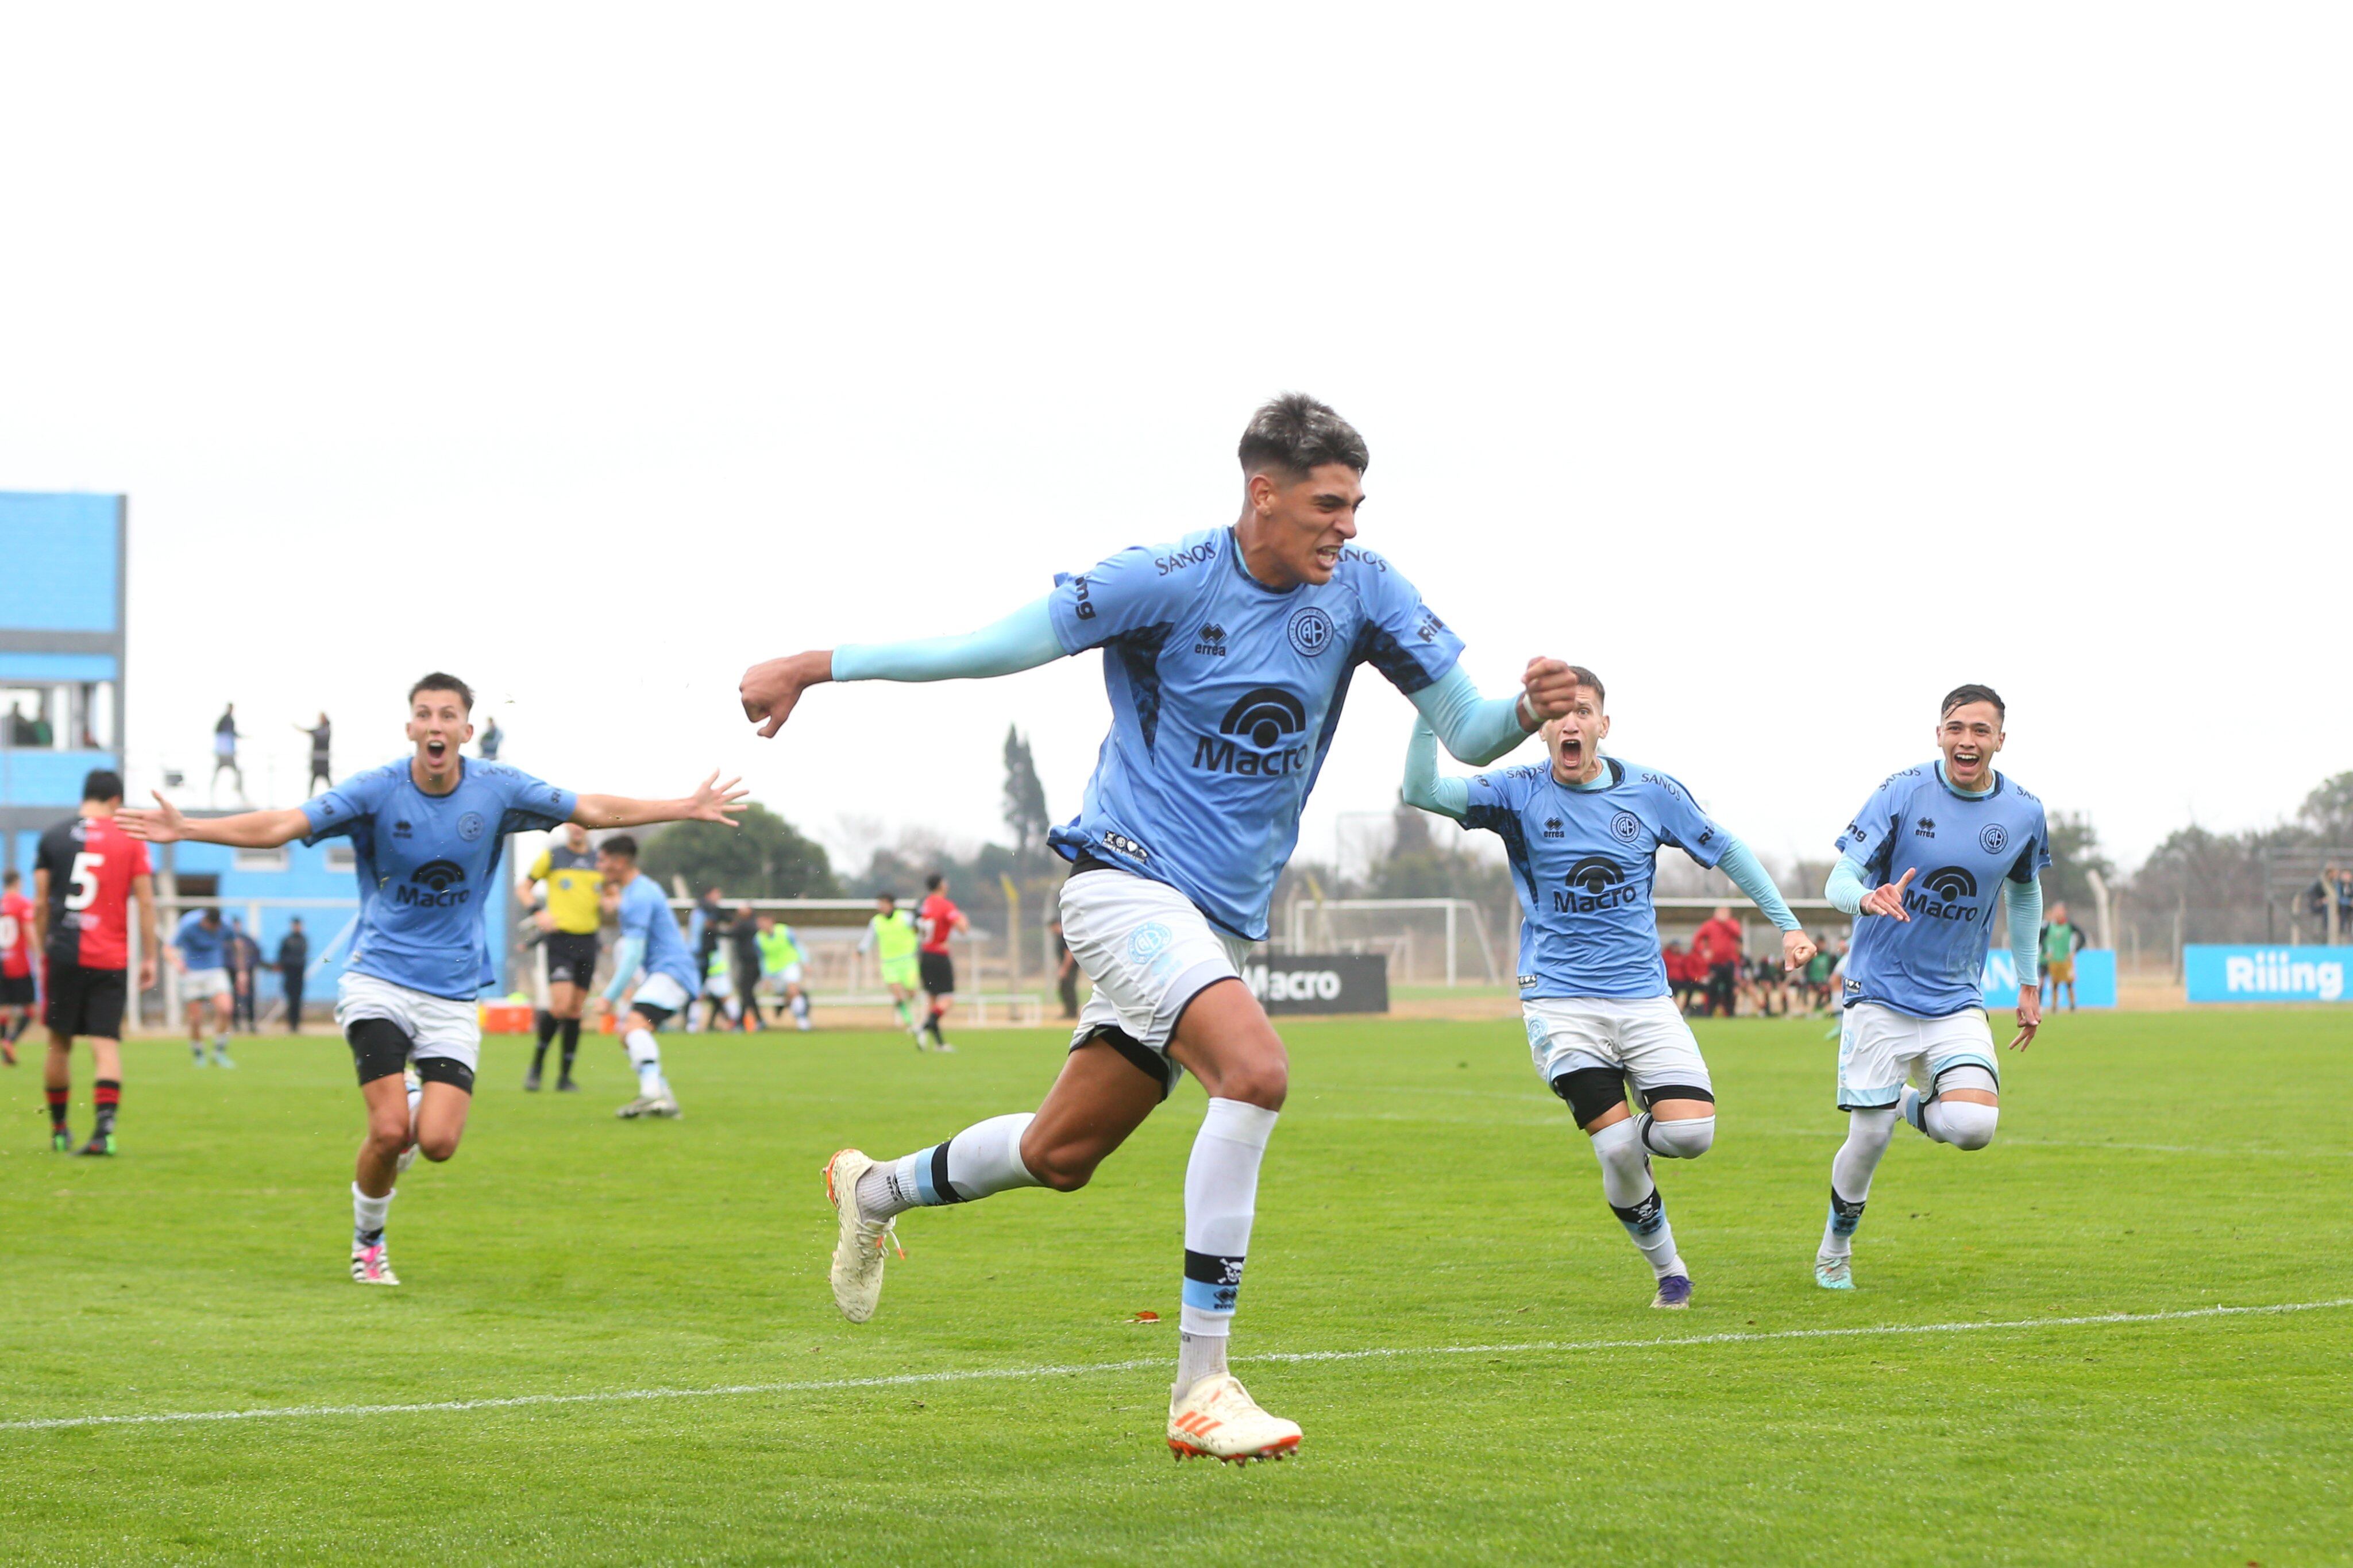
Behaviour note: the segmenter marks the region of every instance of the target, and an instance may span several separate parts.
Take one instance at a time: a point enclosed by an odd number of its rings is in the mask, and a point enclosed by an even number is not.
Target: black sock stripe
[[[948,1178],[948,1142],[944,1142],[934,1148],[932,1161],[932,1173],[934,1188],[944,1203],[961,1203],[968,1200],[953,1187]]]
[[[1188,1280],[1214,1285],[1227,1285],[1238,1279],[1245,1262],[1245,1258],[1202,1254],[1188,1248],[1184,1252],[1184,1277]]]

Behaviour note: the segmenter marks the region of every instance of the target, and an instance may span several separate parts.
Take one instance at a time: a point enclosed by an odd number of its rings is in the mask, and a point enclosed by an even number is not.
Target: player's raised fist
[[[1915,868],[1907,868],[1896,883],[1881,885],[1865,895],[1860,906],[1863,912],[1889,917],[1902,922],[1908,922],[1911,918],[1902,903],[1905,888],[1917,872]]]
[[[831,650],[813,650],[763,662],[748,668],[738,688],[746,719],[762,726],[757,732],[761,738],[772,738],[786,721],[806,688],[831,679]]]
[[[157,792],[151,792],[157,804],[156,810],[121,808],[116,815],[117,822],[131,837],[158,843],[168,843],[181,840],[185,837],[185,818],[179,809]]]
[[[1785,972],[1793,974],[1799,973],[1816,955],[1817,946],[1802,930],[1784,931],[1783,936]]]
[[[1523,676],[1523,716],[1534,719],[1535,726],[1568,713],[1576,691],[1581,683],[1570,665],[1560,659],[1538,657],[1530,660]]]

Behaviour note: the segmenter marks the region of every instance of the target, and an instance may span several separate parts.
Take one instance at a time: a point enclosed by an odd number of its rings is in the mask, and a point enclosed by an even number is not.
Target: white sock
[[[1222,1340],[1229,1333],[1253,1221],[1257,1184],[1264,1152],[1279,1112],[1225,1098],[1211,1098],[1188,1161],[1185,1187],[1185,1252],[1180,1328],[1185,1335]]]
[[[353,1188],[355,1246],[374,1245],[381,1239],[390,1203],[396,1194],[396,1188],[380,1197],[372,1197],[364,1194],[354,1182]]]
[[[623,1040],[630,1063],[638,1077],[641,1095],[648,1098],[659,1097],[669,1092],[661,1073],[659,1046],[651,1031],[640,1028],[629,1031]]]
[[[1673,1235],[1648,1164],[1641,1137],[1641,1121],[1630,1117],[1593,1132],[1589,1139],[1601,1169],[1605,1197],[1632,1241],[1661,1279],[1677,1271],[1680,1263]]]
[[[1227,1354],[1229,1335],[1202,1335],[1179,1331],[1179,1362],[1175,1388],[1178,1395],[1190,1389],[1202,1379],[1225,1373],[1228,1370]]]
[[[1015,1113],[989,1119],[960,1131],[949,1141],[874,1166],[861,1177],[857,1193],[861,1211],[871,1217],[886,1219],[910,1208],[973,1201],[1008,1189],[1042,1185],[1022,1161],[1019,1151],[1022,1136],[1034,1119],[1034,1113]]]
[[[798,1020],[807,1022],[809,1013],[809,1003],[806,994],[799,994],[791,998],[788,1005],[793,1015]]]
[[[1892,1109],[1851,1110],[1849,1134],[1833,1160],[1831,1208],[1820,1249],[1822,1256],[1836,1258],[1851,1255],[1852,1236],[1859,1226],[1874,1172],[1892,1138],[1899,1112]]]

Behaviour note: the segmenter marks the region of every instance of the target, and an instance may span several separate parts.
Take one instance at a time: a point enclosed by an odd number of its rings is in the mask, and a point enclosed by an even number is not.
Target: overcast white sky
[[[2348,437],[2353,426],[2352,12],[2329,6],[1604,7],[1157,7],[329,8],[15,6],[0,23],[0,488],[123,490],[132,497],[132,766],[199,768],[221,700],[232,698],[290,799],[304,742],[285,726],[326,707],[348,767],[395,754],[406,682],[438,665],[478,683],[512,732],[510,759],[576,787],[669,795],[720,765],[821,837],[850,817],[976,839],[997,831],[998,751],[1008,721],[1033,731],[1051,807],[1073,812],[1105,720],[1094,657],[995,684],[820,689],[777,742],[751,740],[733,694],[747,662],[805,647],[967,628],[1116,548],[1232,520],[1235,437],[1258,400],[1296,387],[1333,402],[1370,440],[1364,532],[1468,638],[1472,671],[1496,692],[1539,650],[1593,665],[1610,683],[1617,752],[1673,771],[1766,854],[1817,856],[1880,776],[1926,753],[1936,697],[1962,679],[1990,680],[2011,703],[2008,768],[2055,808],[2087,811],[2126,864],[2190,816],[2220,828],[2271,821],[2353,758]],[[1411,710],[1371,677],[1360,681],[1310,815],[1302,852],[1329,855],[1336,814],[1392,800]]]

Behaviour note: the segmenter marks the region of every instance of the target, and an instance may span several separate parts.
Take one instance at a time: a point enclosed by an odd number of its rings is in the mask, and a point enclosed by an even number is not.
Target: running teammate
[[[764,984],[771,984],[784,1000],[799,1031],[807,1032],[812,1028],[809,1002],[804,984],[807,955],[793,928],[764,913],[756,917],[757,959]]]
[[[888,989],[900,1026],[914,1037],[919,1050],[923,1047],[922,1026],[912,1017],[911,1007],[921,984],[918,957],[920,936],[908,914],[898,910],[894,895],[886,892],[876,895],[876,913],[871,918],[856,951],[876,953],[881,978]]]
[[[599,869],[617,892],[616,903],[620,932],[613,975],[601,1000],[607,1012],[624,1009],[619,1025],[622,1041],[640,1088],[638,1097],[617,1110],[619,1119],[678,1118],[681,1111],[663,1075],[655,1031],[672,1015],[687,1007],[695,991],[694,963],[669,906],[652,879],[639,875],[636,839],[625,834],[608,838],[599,849]]]
[[[582,1014],[598,961],[598,934],[603,916],[601,899],[602,875],[585,827],[567,822],[524,873],[517,890],[527,905],[543,903],[533,914],[533,921],[543,933],[549,1005],[538,1017],[536,1045],[523,1088],[530,1092],[542,1089],[544,1058],[559,1029],[562,1036],[558,1091],[576,1091],[572,1073],[578,1048]]]
[[[950,899],[947,878],[935,872],[926,879],[927,895],[919,907],[914,923],[921,938],[918,952],[920,982],[926,999],[922,1031],[930,1035],[934,1050],[951,1052],[955,1047],[945,1041],[940,1026],[952,1005],[956,984],[955,967],[949,945],[952,936],[969,931],[969,921]]]
[[[1712,1146],[1715,1108],[1710,1074],[1665,973],[1652,900],[1657,852],[1672,846],[1704,867],[1722,868],[1780,931],[1784,966],[1797,971],[1815,950],[1753,852],[1699,809],[1685,788],[1669,775],[1601,753],[1610,726],[1602,683],[1589,669],[1571,668],[1578,685],[1567,714],[1543,727],[1550,761],[1461,779],[1439,776],[1436,736],[1425,719],[1414,724],[1402,795],[1407,803],[1502,838],[1524,912],[1518,973],[1526,1037],[1538,1074],[1568,1106],[1599,1161],[1604,1197],[1655,1274],[1655,1309],[1686,1308],[1694,1289],[1651,1172],[1651,1158],[1696,1159]],[[1625,1090],[1630,1081],[1641,1113],[1630,1110]]]
[[[438,1163],[455,1154],[467,1120],[480,1044],[476,997],[497,979],[483,924],[506,836],[574,822],[603,829],[682,819],[729,822],[744,791],[712,775],[688,798],[661,802],[575,794],[503,764],[463,759],[459,748],[472,734],[473,691],[457,678],[438,671],[420,679],[410,690],[406,733],[415,749],[408,758],[353,775],[301,807],[190,820],[159,795],[156,810],[121,813],[130,833],[153,842],[193,840],[258,849],[346,835],[353,839],[361,907],[335,1015],[350,1043],[367,1113],[367,1131],[355,1163],[351,1277],[364,1285],[397,1285],[383,1237],[396,1173],[417,1151]],[[412,1059],[419,1084],[412,1090],[404,1077]]]
[[[741,686],[745,712],[773,736],[808,688],[834,679],[927,680],[1006,675],[1099,647],[1114,721],[1078,816],[1050,839],[1074,868],[1060,897],[1067,937],[1095,985],[1060,1077],[1038,1111],[985,1120],[941,1143],[888,1162],[843,1149],[826,1168],[839,1222],[831,1277],[838,1305],[853,1322],[874,1313],[896,1215],[912,1206],[968,1202],[1018,1186],[1076,1191],[1166,1096],[1181,1068],[1202,1080],[1209,1103],[1186,1173],[1182,1315],[1167,1440],[1177,1454],[1241,1460],[1289,1452],[1300,1428],[1262,1410],[1227,1370],[1226,1348],[1251,1230],[1260,1164],[1288,1087],[1284,1047],[1238,972],[1250,943],[1265,936],[1267,907],[1356,667],[1367,663],[1417,703],[1456,754],[1483,763],[1562,709],[1561,666],[1532,663],[1518,696],[1484,702],[1457,660],[1462,646],[1389,562],[1353,544],[1367,455],[1360,437],[1326,406],[1293,394],[1258,411],[1239,447],[1247,489],[1238,522],[1158,546],[1127,548],[992,626],[965,637],[803,652],[753,668]]]
[[[37,937],[45,955],[45,1020],[50,1036],[44,1077],[55,1152],[72,1152],[68,1119],[71,1045],[77,1037],[88,1037],[95,1068],[93,1133],[81,1154],[109,1156],[117,1151],[114,1133],[121,1091],[121,1025],[128,998],[129,901],[139,905],[141,959],[138,984],[142,992],[154,984],[157,967],[157,932],[151,863],[144,845],[126,830],[129,813],[120,813],[123,788],[120,774],[101,768],[87,774],[78,816],[47,830],[39,840],[35,869]]]
[[[220,1068],[235,1067],[227,1051],[234,1000],[226,953],[231,937],[216,905],[185,911],[174,929],[169,949],[177,991],[187,1017],[188,1036],[195,1067],[206,1066],[203,1031],[208,1020],[214,1031],[214,1060]]]
[[[18,1064],[15,1046],[30,1025],[38,997],[33,962],[35,906],[21,891],[21,874],[12,868],[0,875],[0,1059],[11,1068]]]
[[[2005,739],[2003,702],[1990,688],[1971,683],[1946,695],[1934,735],[1940,757],[1885,779],[1835,842],[1841,853],[1825,892],[1839,910],[1859,917],[1844,968],[1837,1105],[1851,1116],[1847,1138],[1832,1163],[1830,1215],[1814,1268],[1819,1286],[1852,1289],[1851,1249],[1875,1171],[1899,1119],[1934,1141],[1973,1151],[1990,1143],[1998,1123],[1998,1069],[1981,980],[1998,889],[2004,899],[2019,984],[2013,1050],[2029,1047],[2042,1019],[2035,953],[2042,908],[2039,872],[2050,863],[2045,812],[2040,801],[1992,766]]]

